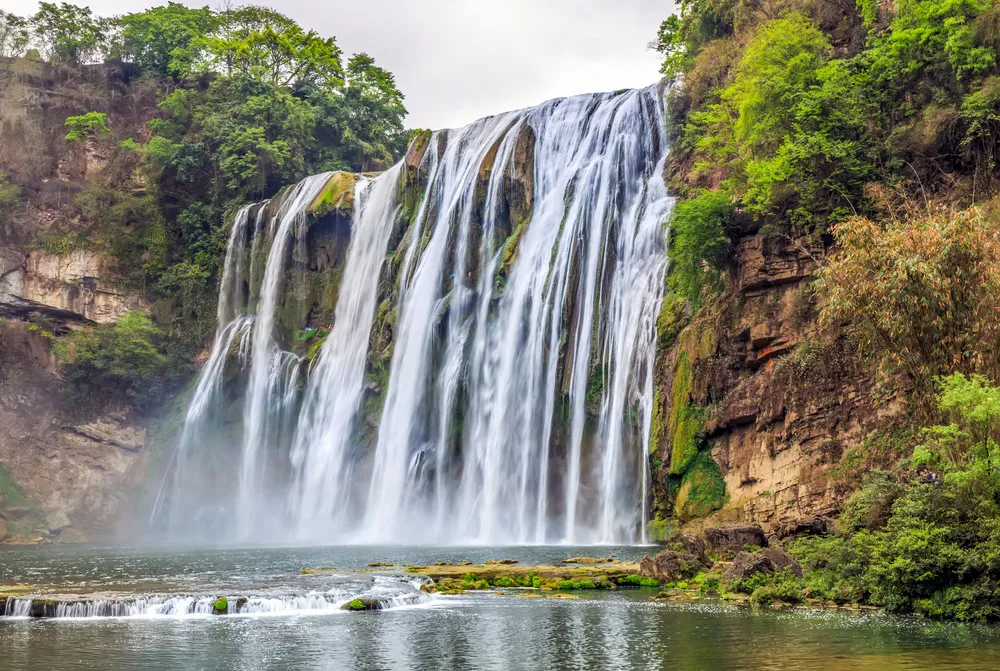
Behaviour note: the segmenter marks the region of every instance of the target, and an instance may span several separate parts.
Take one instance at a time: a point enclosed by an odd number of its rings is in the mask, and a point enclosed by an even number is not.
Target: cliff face
[[[779,533],[809,517],[835,515],[857,484],[845,481],[838,467],[847,451],[861,446],[872,432],[891,423],[903,407],[892,398],[881,398],[839,329],[820,327],[811,283],[818,263],[829,251],[824,244],[757,233],[746,234],[738,241],[728,289],[704,307],[657,364],[663,402],[657,407],[659,424],[665,427],[654,447],[654,513],[658,519],[695,526],[723,521],[757,522],[770,533]],[[699,457],[710,456],[718,470],[708,467],[718,486],[709,492],[700,476],[677,466],[685,457],[682,444],[686,439],[683,422],[669,421],[685,409],[696,409],[701,415]]]
[[[142,300],[124,287],[110,262],[99,252],[88,249],[46,251],[37,244],[47,233],[73,231],[81,226],[72,204],[74,194],[107,171],[117,169],[98,145],[89,141],[76,145],[65,143],[63,121],[69,116],[97,110],[108,114],[109,122],[125,133],[137,133],[156,110],[139,87],[125,87],[122,70],[105,66],[86,68],[82,72],[62,73],[38,62],[17,61],[0,89],[0,166],[20,189],[22,204],[5,226],[0,226],[0,543],[95,540],[112,530],[143,478],[148,458],[147,422],[136,418],[128,407],[110,408],[83,421],[65,399],[64,386],[50,351],[51,332],[63,332],[87,324],[113,322],[130,310],[145,308]]]
[[[132,421],[128,408],[111,409],[84,422],[74,419],[74,412],[62,403],[61,381],[54,368],[48,341],[27,323],[8,321],[0,323],[0,542],[74,541],[98,538],[111,529],[125,509],[134,489],[143,479],[148,454],[147,431],[144,423]]]

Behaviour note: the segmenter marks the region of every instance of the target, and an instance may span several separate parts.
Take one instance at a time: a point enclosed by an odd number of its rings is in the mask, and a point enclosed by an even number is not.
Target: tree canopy
[[[81,108],[65,120],[65,142],[88,147],[100,145],[114,166],[80,191],[71,204],[86,230],[47,234],[36,243],[58,253],[83,244],[106,252],[125,281],[144,293],[160,318],[157,325],[169,339],[197,348],[214,324],[214,295],[226,238],[225,229],[230,216],[240,205],[273,196],[281,187],[323,170],[383,170],[401,157],[407,143],[404,98],[392,74],[364,52],[346,58],[335,38],[307,29],[275,9],[250,5],[214,9],[171,2],[143,11],[111,17],[97,17],[88,7],[44,2],[30,18],[0,11],[0,57],[18,58],[32,50],[70,79],[74,72],[105,62],[110,69],[128,64],[122,81],[157,100],[141,133],[119,129],[114,106],[95,98],[96,109]],[[8,220],[17,199],[12,185],[2,215]]]

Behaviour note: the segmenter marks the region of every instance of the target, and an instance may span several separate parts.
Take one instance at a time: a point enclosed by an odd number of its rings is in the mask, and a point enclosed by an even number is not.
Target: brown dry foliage
[[[982,374],[995,381],[1000,380],[1000,227],[992,208],[975,208],[949,214],[926,215],[922,218],[882,223],[859,217],[845,221],[832,230],[840,249],[819,272],[818,286],[825,299],[820,316],[828,323],[847,323],[865,352],[873,355],[882,376],[905,372],[921,392],[929,391],[936,376],[954,372]]]

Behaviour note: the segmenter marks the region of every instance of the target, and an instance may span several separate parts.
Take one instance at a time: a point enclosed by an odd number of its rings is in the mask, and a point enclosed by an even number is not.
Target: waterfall
[[[268,465],[260,453],[264,445],[271,446],[280,440],[280,421],[284,411],[290,404],[299,360],[297,356],[279,347],[275,337],[275,326],[278,302],[284,283],[286,260],[290,240],[301,236],[306,220],[306,209],[318,196],[332,174],[325,173],[307,178],[295,186],[282,203],[272,224],[274,233],[264,272],[253,329],[252,349],[244,412],[242,457],[238,483],[238,522],[239,536],[244,539],[252,534],[263,499],[261,491]]]
[[[183,537],[185,512],[209,499],[186,474],[207,471],[197,464],[227,464],[228,477],[213,494],[228,539],[285,538],[308,542],[432,543],[620,543],[644,540],[657,323],[667,262],[665,227],[672,203],[663,180],[667,151],[661,90],[655,88],[571,97],[477,121],[464,128],[418,135],[404,161],[378,176],[350,176],[350,207],[330,213],[313,207],[318,197],[346,179],[341,173],[312,176],[287,191],[279,201],[241,209],[233,225],[220,287],[218,331],[194,392],[172,468],[173,495],[159,497],[172,516],[171,532]],[[316,319],[332,322],[318,337]]]
[[[342,297],[337,304],[333,330],[324,343],[312,372],[295,437],[292,458],[296,473],[296,484],[292,491],[291,505],[295,511],[300,537],[309,538],[316,530],[342,527],[347,506],[349,454],[352,425],[362,397],[368,340],[378,296],[378,280],[397,206],[395,199],[400,166],[395,166],[377,180],[359,179],[355,193],[356,212],[351,253],[348,258],[340,290]]]

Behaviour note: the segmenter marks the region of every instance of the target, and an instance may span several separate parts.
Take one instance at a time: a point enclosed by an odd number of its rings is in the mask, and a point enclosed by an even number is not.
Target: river
[[[402,566],[371,572],[368,563],[426,564],[508,558],[527,564],[555,563],[572,556],[594,554],[599,549],[564,547],[450,548],[342,547],[195,550],[175,548],[150,550],[51,547],[0,549],[0,585],[28,585],[48,592],[86,596],[94,603],[128,603],[128,613],[119,617],[0,618],[0,667],[7,669],[346,669],[953,669],[992,668],[1000,655],[1000,630],[986,626],[936,623],[912,618],[839,612],[755,610],[710,599],[689,604],[652,601],[655,589],[577,592],[574,598],[526,598],[531,589],[428,596],[418,591]],[[221,616],[198,611],[194,604],[223,595],[247,597],[256,612]],[[338,606],[345,598],[375,593],[393,600],[393,607],[377,612],[346,612]],[[598,554],[635,561],[652,548],[601,547]],[[314,575],[300,570],[331,566]]]

